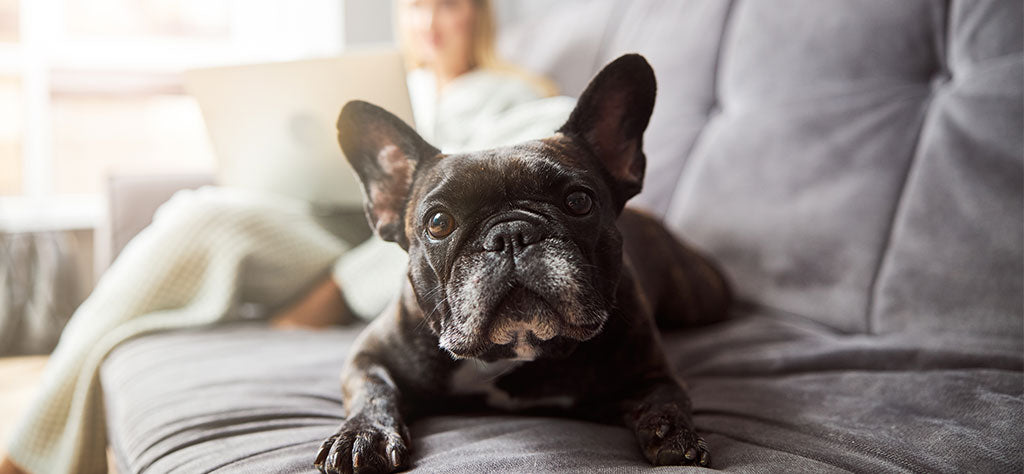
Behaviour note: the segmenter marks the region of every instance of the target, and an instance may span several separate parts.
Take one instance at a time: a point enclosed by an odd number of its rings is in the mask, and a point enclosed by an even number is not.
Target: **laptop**
[[[335,125],[342,106],[350,100],[359,99],[374,103],[390,111],[412,126],[413,117],[402,58],[396,50],[374,50],[347,53],[338,57],[264,64],[206,68],[187,71],[184,77],[186,91],[197,99],[219,164],[218,181],[219,185],[271,192],[306,200],[323,210],[335,208],[362,208],[362,196],[359,182],[339,148]]]

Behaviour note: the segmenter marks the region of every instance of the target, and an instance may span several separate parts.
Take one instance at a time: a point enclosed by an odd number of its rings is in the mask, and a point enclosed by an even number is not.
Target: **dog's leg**
[[[691,465],[707,466],[709,462],[709,454],[707,444],[695,431],[692,419],[690,399],[679,382],[666,375],[662,378],[652,380],[643,385],[636,395],[622,404],[623,413],[627,426],[634,431],[644,456],[654,465]]]
[[[324,442],[316,456],[315,465],[321,472],[330,474],[339,473],[390,472],[402,469],[407,464],[410,438],[399,408],[399,391],[389,370],[369,353],[360,353],[353,358],[343,376],[343,396],[347,414],[346,420],[336,432]]]
[[[323,473],[376,473],[403,470],[410,465],[410,437],[404,419],[417,414],[409,411],[423,406],[422,400],[437,400],[446,389],[455,362],[438,348],[437,338],[422,328],[424,314],[412,304],[396,303],[375,319],[359,336],[342,372],[342,396],[347,416],[338,430],[323,443],[315,458],[315,467]],[[407,285],[402,301],[411,301],[411,290]]]
[[[404,378],[400,371],[403,366],[414,365],[404,360],[395,360],[394,354],[402,352],[387,347],[395,347],[396,340],[402,340],[400,314],[385,312],[366,328],[355,342],[352,354],[347,361],[341,375],[343,401],[347,416],[338,430],[323,443],[316,456],[314,465],[321,473],[367,473],[390,472],[402,469],[408,465],[410,440],[407,428],[403,420],[401,392],[398,381]]]
[[[583,350],[572,356],[589,362],[582,365],[600,371],[592,374],[593,379],[602,380],[603,391],[588,390],[589,400],[583,399],[575,411],[587,418],[607,421],[620,420],[634,431],[643,454],[654,465],[690,465],[707,466],[709,462],[708,444],[696,433],[692,418],[692,405],[682,383],[673,376],[673,371],[666,357],[647,303],[636,288],[631,272],[627,271],[623,274],[616,300],[619,312],[610,317],[604,332]]]

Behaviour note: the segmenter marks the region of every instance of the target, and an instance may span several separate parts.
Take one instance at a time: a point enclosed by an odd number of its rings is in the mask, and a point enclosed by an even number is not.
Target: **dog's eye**
[[[441,211],[434,214],[428,221],[428,232],[433,238],[440,239],[446,237],[454,231],[455,227],[455,222],[453,217],[448,212]]]
[[[566,196],[565,203],[566,207],[573,213],[577,215],[584,215],[590,212],[592,208],[592,201],[590,197],[586,192],[580,191],[575,191],[570,193]]]

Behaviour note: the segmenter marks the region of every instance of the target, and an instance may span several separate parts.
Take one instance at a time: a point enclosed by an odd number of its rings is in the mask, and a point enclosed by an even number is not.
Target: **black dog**
[[[369,326],[359,338],[341,377],[347,420],[322,446],[314,463],[323,472],[388,472],[408,467],[410,439],[404,419],[464,394],[512,410],[554,405],[574,416],[625,424],[634,430],[644,456],[655,465],[709,463],[706,443],[694,432],[689,398],[664,358],[655,322],[664,327],[707,323],[724,317],[730,297],[726,282],[714,265],[677,241],[654,219],[623,209],[626,201],[640,191],[645,167],[642,138],[654,105],[656,85],[652,69],[640,55],[626,55],[606,66],[588,86],[566,124],[551,138],[476,153],[443,155],[392,114],[365,102],[349,102],[338,120],[340,145],[364,184],[367,217],[378,236],[401,245],[409,254],[408,282],[397,302]],[[472,373],[483,367],[493,370],[490,375]]]

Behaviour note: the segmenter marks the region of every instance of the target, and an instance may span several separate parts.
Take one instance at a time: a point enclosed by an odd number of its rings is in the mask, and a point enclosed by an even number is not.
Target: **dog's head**
[[[622,248],[616,220],[626,201],[640,191],[645,167],[642,138],[654,105],[656,81],[648,63],[639,55],[625,55],[605,67],[589,84],[567,122],[550,138],[479,152],[443,155],[395,116],[369,103],[354,101],[343,107],[338,123],[340,145],[364,185],[366,214],[374,231],[385,240],[396,242],[410,253],[409,276],[417,301],[442,348],[459,358],[531,360],[541,356],[563,356],[601,331],[612,307],[622,264]]]

